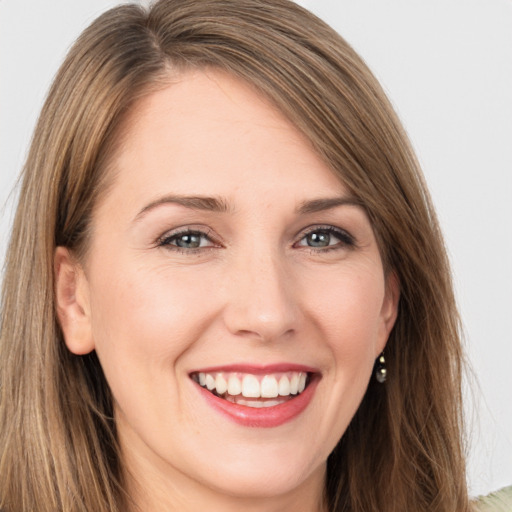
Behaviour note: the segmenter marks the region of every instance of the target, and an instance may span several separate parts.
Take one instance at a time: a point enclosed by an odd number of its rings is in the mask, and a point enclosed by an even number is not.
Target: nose
[[[291,335],[297,328],[299,307],[296,301],[295,285],[291,270],[284,257],[270,251],[254,251],[250,254],[240,254],[233,263],[228,273],[226,287],[227,294],[223,316],[226,327],[232,333],[238,336],[266,342],[275,341]]]

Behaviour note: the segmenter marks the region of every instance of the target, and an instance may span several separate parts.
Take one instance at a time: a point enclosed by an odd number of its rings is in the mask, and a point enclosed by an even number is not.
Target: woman
[[[40,118],[27,163],[7,261],[2,310],[0,503],[3,510],[197,510],[206,506],[213,510],[469,510],[464,471],[460,401],[461,348],[449,270],[437,222],[411,148],[381,88],[358,57],[339,36],[303,9],[284,1],[160,1],[149,10],[124,5],[103,15],[80,37],[58,73]]]

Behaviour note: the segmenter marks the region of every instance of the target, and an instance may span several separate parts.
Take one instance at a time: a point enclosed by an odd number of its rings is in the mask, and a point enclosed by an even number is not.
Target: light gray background
[[[339,31],[363,57],[383,84],[403,121],[419,156],[442,223],[453,267],[459,303],[466,330],[468,354],[478,378],[473,387],[474,400],[468,392],[467,416],[472,428],[472,444],[469,457],[469,481],[471,494],[485,493],[512,482],[512,95],[512,0],[301,0],[301,4],[312,10]],[[104,0],[0,0],[0,257],[2,261],[13,211],[15,194],[8,199],[25,156],[34,124],[49,84],[67,49],[82,29],[100,13],[119,2]]]

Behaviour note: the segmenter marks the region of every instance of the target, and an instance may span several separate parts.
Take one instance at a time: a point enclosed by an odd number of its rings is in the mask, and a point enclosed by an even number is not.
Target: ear
[[[89,287],[85,274],[82,267],[66,247],[56,247],[54,257],[56,311],[66,345],[71,352],[78,355],[86,354],[94,350],[90,312]]]
[[[398,313],[398,307],[400,295],[400,285],[398,277],[394,271],[390,271],[386,277],[385,290],[385,294],[381,311],[381,321],[375,357],[377,357],[384,349],[389,337],[389,335],[395,323]]]

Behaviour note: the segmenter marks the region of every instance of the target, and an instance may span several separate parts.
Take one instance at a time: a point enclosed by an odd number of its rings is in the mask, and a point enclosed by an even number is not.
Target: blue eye
[[[298,243],[299,246],[304,247],[310,247],[315,249],[330,248],[334,249],[335,248],[350,246],[354,246],[354,240],[348,233],[333,227],[319,227],[321,228],[316,228],[310,231],[303,236]]]
[[[188,230],[183,232],[173,234],[168,236],[164,236],[159,242],[158,246],[173,246],[180,249],[188,249],[193,250],[214,245],[209,237],[204,233],[197,231]]]
[[[330,233],[324,232],[314,232],[310,233],[305,237],[307,245],[313,247],[326,247],[331,245],[332,239],[336,239]]]

